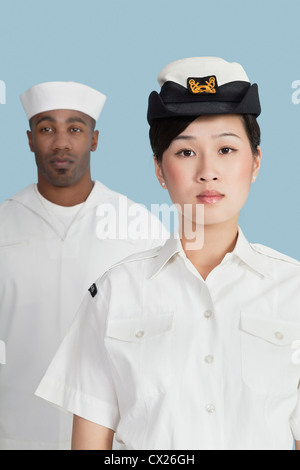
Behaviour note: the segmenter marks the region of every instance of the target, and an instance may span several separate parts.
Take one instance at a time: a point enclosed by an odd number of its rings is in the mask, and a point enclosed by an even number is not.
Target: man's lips
[[[213,190],[207,190],[205,191],[204,191],[197,196],[197,199],[203,204],[214,204],[222,200],[225,196],[225,195],[217,191]]]
[[[52,158],[51,160],[50,158],[50,163],[54,168],[61,169],[68,169],[74,162],[72,159],[68,158]]]

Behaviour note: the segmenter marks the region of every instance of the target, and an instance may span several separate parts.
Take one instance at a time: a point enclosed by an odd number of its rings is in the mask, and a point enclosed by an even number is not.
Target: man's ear
[[[98,130],[94,131],[93,130],[92,140],[91,151],[94,152],[97,148],[98,144],[99,132]]]
[[[33,140],[32,131],[27,131],[27,134],[29,146],[31,151],[34,152]]]

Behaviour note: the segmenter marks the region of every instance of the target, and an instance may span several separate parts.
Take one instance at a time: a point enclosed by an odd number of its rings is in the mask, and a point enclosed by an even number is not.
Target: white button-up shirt
[[[205,281],[186,257],[179,240],[173,237],[160,249],[156,249],[134,256],[109,270],[96,284],[84,301],[74,323],[36,392],[40,396],[84,418],[115,430],[117,439],[125,444],[127,449],[292,449],[294,439],[300,440],[300,399],[299,394],[300,364],[300,263],[263,246],[249,244],[240,230],[236,248],[210,273]]]
[[[126,225],[127,215],[124,201],[129,209],[140,207],[143,227],[149,221],[153,234],[160,224],[148,211],[96,181],[94,187],[88,198],[75,216],[71,207],[71,219],[67,220],[68,209],[62,207],[63,213],[58,223],[52,218],[51,205],[44,202],[32,185],[0,205],[0,339],[6,343],[6,366],[0,365],[0,449],[47,449],[70,448],[71,417],[34,396],[34,392],[72,321],[89,286],[114,263],[138,251],[149,249],[162,244],[163,240],[142,238],[132,239],[124,233],[124,239],[107,238],[105,208],[110,208],[118,221],[120,216]],[[4,361],[4,346],[0,344],[0,363]],[[64,218],[70,227],[64,227]]]

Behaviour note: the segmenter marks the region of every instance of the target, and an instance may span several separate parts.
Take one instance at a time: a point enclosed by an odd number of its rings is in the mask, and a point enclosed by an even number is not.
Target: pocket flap
[[[6,364],[6,347],[4,341],[1,341],[0,339],[0,364]]]
[[[109,321],[107,326],[106,337],[118,339],[124,341],[136,343],[155,336],[166,333],[172,330],[174,314],[172,313],[163,315],[147,317],[140,317]]]
[[[247,333],[279,346],[285,346],[292,345],[296,341],[300,341],[300,323],[287,321],[274,318],[266,317],[255,314],[251,314],[243,312],[241,314],[241,330]]]

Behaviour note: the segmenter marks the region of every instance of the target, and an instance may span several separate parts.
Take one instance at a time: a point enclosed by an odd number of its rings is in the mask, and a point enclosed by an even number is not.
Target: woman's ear
[[[258,146],[257,149],[257,153],[258,154],[254,155],[254,160],[252,178],[252,182],[254,182],[258,176],[261,164],[262,155],[260,146]]]
[[[162,167],[162,163],[158,161],[157,156],[154,155],[155,171],[156,176],[159,182],[163,188],[166,188],[166,183],[165,183],[163,171]]]

